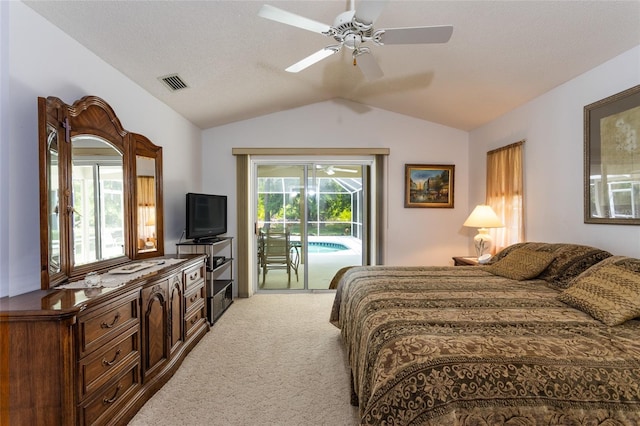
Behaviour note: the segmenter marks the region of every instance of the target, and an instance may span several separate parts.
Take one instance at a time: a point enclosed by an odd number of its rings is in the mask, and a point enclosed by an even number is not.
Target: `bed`
[[[332,285],[336,290],[330,321],[339,328],[346,348],[352,378],[352,403],[358,405],[362,425],[640,425],[640,321],[633,319],[640,316],[640,260],[611,254],[592,247],[570,244],[521,243],[503,249],[488,265],[479,267],[402,267],[368,266],[344,268],[335,275]]]

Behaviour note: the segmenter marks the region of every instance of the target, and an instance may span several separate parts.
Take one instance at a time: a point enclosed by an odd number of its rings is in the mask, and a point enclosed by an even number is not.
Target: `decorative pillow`
[[[515,243],[502,249],[502,250],[495,254],[487,264],[491,264],[495,263],[505,257],[513,251],[523,248],[532,249],[532,245],[537,243],[523,242],[521,243]]]
[[[635,259],[622,256],[615,256],[608,259],[586,271],[574,280],[571,286],[558,296],[559,300],[585,312],[609,326],[619,325],[630,319],[640,316],[640,259]]]
[[[572,286],[579,278],[585,278],[596,273],[602,268],[608,265],[616,265],[621,266],[633,272],[640,273],[640,259],[633,258],[625,256],[610,256],[581,273],[575,280],[570,283]]]
[[[522,248],[538,252],[551,253],[554,258],[550,265],[537,277],[546,280],[552,286],[559,289],[564,289],[569,287],[571,281],[587,269],[607,258],[613,256],[609,252],[589,246],[566,243],[553,243],[526,242],[522,243],[517,243],[507,247],[495,255],[490,264],[493,264],[508,256],[513,252]]]
[[[554,259],[553,255],[549,253],[539,252],[525,248],[518,248],[520,249],[510,251],[508,255],[503,257],[498,261],[486,267],[487,271],[493,274],[516,280],[522,280],[531,279],[536,277],[547,268],[547,267]]]
[[[589,246],[573,244],[550,244],[549,250],[555,255],[553,263],[538,277],[545,280],[558,289],[564,289],[570,286],[573,279],[574,279],[583,272],[605,259],[613,255],[609,252]]]

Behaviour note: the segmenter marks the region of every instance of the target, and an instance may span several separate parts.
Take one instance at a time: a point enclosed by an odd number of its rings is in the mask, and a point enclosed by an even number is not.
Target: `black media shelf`
[[[206,279],[205,283],[207,300],[206,302],[207,310],[207,319],[212,326],[233,302],[233,237],[221,237],[214,240],[194,241],[185,242],[177,244],[177,248],[178,254],[197,253],[202,253],[207,255],[206,266]]]

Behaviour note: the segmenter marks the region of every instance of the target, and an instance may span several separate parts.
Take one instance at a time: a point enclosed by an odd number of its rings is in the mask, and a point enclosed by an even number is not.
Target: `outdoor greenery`
[[[351,229],[351,223],[353,219],[352,210],[352,195],[332,179],[322,179],[318,186],[317,190],[310,194],[307,201],[309,230],[309,235],[345,235],[345,228]],[[266,178],[259,186],[257,219],[264,223],[265,228],[276,229],[282,229],[285,225],[294,234],[300,234],[301,202],[301,196],[298,191],[282,192],[285,188],[273,179]],[[318,222],[326,222],[319,224],[321,229],[318,233]]]

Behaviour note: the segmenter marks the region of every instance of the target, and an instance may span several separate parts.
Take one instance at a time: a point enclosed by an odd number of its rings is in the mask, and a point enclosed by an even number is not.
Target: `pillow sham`
[[[621,256],[615,256],[604,261],[586,271],[574,280],[571,286],[558,296],[559,300],[590,315],[609,326],[613,326],[621,324],[640,315],[640,260]]]
[[[491,258],[489,262],[487,262],[488,265],[493,264],[505,257],[511,252],[522,248],[533,249],[536,243],[526,242],[520,243],[515,243],[511,245],[504,248],[498,252]]]
[[[568,288],[573,280],[583,272],[607,258],[613,256],[609,252],[596,248],[590,246],[574,244],[552,244],[550,248],[554,256],[554,262],[538,277],[545,280],[558,289],[563,289]]]
[[[569,243],[554,243],[524,242],[514,244],[505,248],[494,256],[490,263],[493,264],[508,256],[515,251],[523,248],[537,252],[549,253],[553,256],[553,260],[550,264],[538,277],[548,282],[553,287],[559,289],[564,289],[570,286],[571,281],[589,268],[607,258],[613,256],[609,252],[589,246]]]
[[[523,280],[535,278],[543,272],[553,260],[554,256],[549,253],[539,252],[525,248],[521,248],[511,251],[508,255],[503,257],[498,261],[493,263],[484,269],[493,274],[516,280]]]

